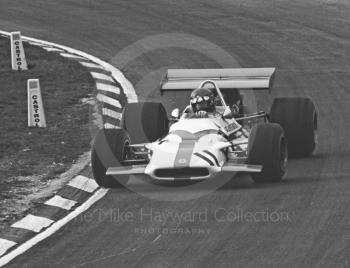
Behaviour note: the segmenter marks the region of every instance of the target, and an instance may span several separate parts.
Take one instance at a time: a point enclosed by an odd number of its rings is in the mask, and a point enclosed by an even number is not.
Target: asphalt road
[[[295,1],[271,0],[166,1],[76,0],[1,0],[0,5],[0,27],[5,30],[21,30],[24,34],[74,47],[111,61],[135,84],[141,99],[160,99],[169,107],[185,105],[178,96],[162,97],[154,89],[166,66],[202,68],[223,66],[262,67],[276,66],[278,71],[272,96],[311,96],[319,109],[319,146],[313,158],[290,161],[288,173],[283,183],[268,185],[256,185],[247,177],[238,177],[226,186],[201,197],[185,201],[171,202],[161,201],[171,196],[185,200],[206,189],[172,188],[165,190],[149,187],[140,182],[137,189],[148,197],[126,190],[112,190],[86,213],[49,238],[12,261],[8,267],[256,267],[350,267],[350,175],[350,115],[350,1],[300,0]],[[161,221],[156,215],[167,212],[173,215],[186,212],[191,216],[176,220]],[[258,106],[268,105],[267,98],[258,97]],[[129,53],[121,54],[124,48],[131,45]],[[132,216],[118,215],[118,210]],[[144,40],[137,46],[133,45],[137,40]]]

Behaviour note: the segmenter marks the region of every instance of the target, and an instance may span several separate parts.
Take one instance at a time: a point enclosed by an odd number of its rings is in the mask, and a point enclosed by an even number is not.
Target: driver
[[[242,135],[242,131],[238,131],[243,127],[233,118],[235,117],[231,114],[225,117],[220,113],[216,109],[216,98],[215,94],[212,90],[207,88],[202,87],[196,89],[191,93],[190,100],[190,106],[187,112],[185,112],[187,118],[214,118],[215,122],[220,128],[224,135],[228,140],[231,140]]]
[[[203,88],[199,88],[195,89],[191,94],[190,99],[191,110],[192,109],[191,117],[198,118],[202,118],[215,117],[219,115],[220,114],[216,112],[215,103],[215,97],[214,93],[210,89],[202,87]]]

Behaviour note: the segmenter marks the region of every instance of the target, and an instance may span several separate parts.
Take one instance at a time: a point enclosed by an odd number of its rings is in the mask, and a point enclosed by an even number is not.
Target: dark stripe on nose
[[[193,152],[195,146],[196,140],[184,140],[179,144],[179,148],[176,156],[175,159],[174,167],[188,167],[190,164],[191,159]]]
[[[198,153],[195,153],[193,154],[207,162],[212,166],[214,166],[214,164],[210,159],[205,156]]]
[[[211,156],[214,160],[217,166],[219,166],[219,163],[217,158],[214,154],[207,150],[204,150],[203,152]]]

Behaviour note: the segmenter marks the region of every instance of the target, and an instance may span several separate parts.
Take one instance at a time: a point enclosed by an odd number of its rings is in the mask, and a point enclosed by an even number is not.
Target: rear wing
[[[205,80],[211,80],[215,82],[220,89],[265,89],[269,90],[272,88],[275,72],[275,68],[232,68],[230,69],[169,69],[163,78],[160,87],[161,91],[168,91],[191,90],[195,89]]]

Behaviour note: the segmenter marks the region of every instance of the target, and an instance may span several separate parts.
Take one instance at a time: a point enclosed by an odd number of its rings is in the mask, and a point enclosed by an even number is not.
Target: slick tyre
[[[248,158],[247,160],[248,164],[257,165],[262,165],[262,172],[258,173],[252,173],[251,175],[254,181],[258,183],[277,182],[281,180],[286,171],[288,156],[288,150],[287,141],[281,126],[277,124],[265,123],[254,126],[251,131],[248,142]]]
[[[164,136],[168,133],[169,127],[169,123],[166,111],[164,107],[161,103],[148,102],[144,103],[130,103],[126,105],[123,114],[122,118],[121,127],[127,131],[130,135],[131,140],[133,144],[140,143],[145,143],[152,142]]]
[[[110,188],[116,188],[121,187],[127,183],[128,179],[128,175],[116,176],[107,176],[106,172],[109,167],[113,167],[122,166],[122,161],[126,159],[127,155],[126,146],[130,143],[130,139],[128,134],[125,130],[121,129],[100,129],[94,139],[91,154],[91,160],[92,170],[94,178],[98,185],[103,187]]]
[[[309,98],[276,98],[272,104],[269,117],[271,122],[280,124],[283,128],[289,145],[289,157],[309,157],[313,152],[317,143],[317,133],[318,119],[315,106]]]

